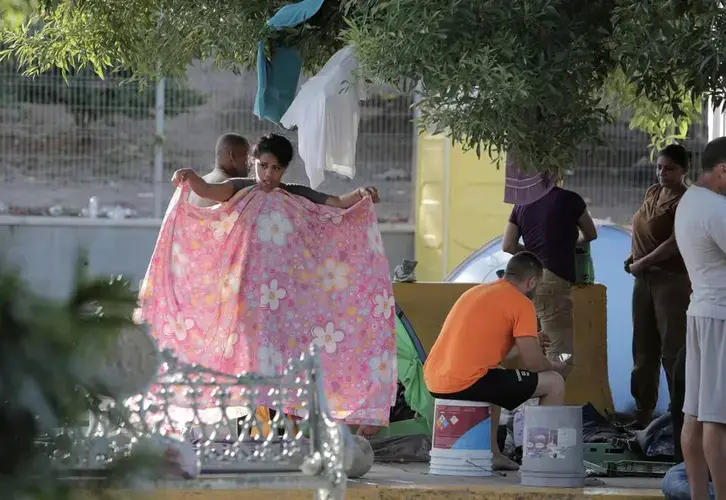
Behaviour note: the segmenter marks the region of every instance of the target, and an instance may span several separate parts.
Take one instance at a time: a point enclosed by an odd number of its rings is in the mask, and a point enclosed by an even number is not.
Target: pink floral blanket
[[[176,191],[167,211],[140,293],[140,318],[149,324],[161,348],[172,348],[182,360],[232,374],[251,372],[267,375],[280,374],[285,363],[313,344],[320,349],[325,391],[333,417],[349,424],[387,425],[397,386],[394,304],[388,266],[375,213],[368,199],[345,211],[321,206],[278,189],[268,194],[254,187],[242,191],[228,202],[211,208],[198,208],[187,203],[188,187]],[[284,406],[294,408],[299,402],[289,400]]]

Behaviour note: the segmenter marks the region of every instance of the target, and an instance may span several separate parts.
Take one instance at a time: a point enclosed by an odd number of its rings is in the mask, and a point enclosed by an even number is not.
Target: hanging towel
[[[229,201],[211,208],[197,208],[188,203],[186,186],[175,194],[162,224],[154,252],[140,291],[138,319],[148,323],[161,349],[170,348],[184,361],[229,374],[247,372],[279,376],[289,358],[296,358],[312,344],[320,348],[324,388],[333,417],[349,424],[387,425],[397,389],[395,307],[388,265],[372,201],[366,199],[346,211],[318,205],[278,189],[266,194],[256,186],[243,190]],[[281,402],[285,412],[295,414],[301,403],[300,395],[292,394]],[[272,396],[261,395],[256,400],[257,405],[277,407]],[[203,394],[198,401],[202,408],[215,402]],[[246,404],[230,395],[229,407]]]
[[[324,181],[324,171],[333,171],[350,178],[355,177],[355,158],[360,114],[359,101],[366,98],[364,86],[356,75],[358,66],[353,47],[349,46],[337,52],[326,64],[319,73],[304,84],[281,120],[282,125],[289,129],[298,128],[298,148],[300,156],[304,162],[306,171],[311,186],[314,190]]]
[[[268,60],[265,54],[266,42],[260,40],[258,44],[257,63],[258,85],[254,108],[254,112],[257,117],[279,124],[282,117],[294,99],[297,90],[302,67],[302,59],[298,49],[293,47],[273,46],[271,52],[271,58]],[[324,0],[304,0],[297,3],[284,6],[266,23],[277,31],[289,28],[293,28],[305,22],[315,15],[320,9]]]
[[[516,156],[512,153],[508,153],[506,159],[504,202],[516,205],[526,205],[537,201],[549,192],[555,186],[555,182],[547,172],[526,172],[520,171],[517,167]]]

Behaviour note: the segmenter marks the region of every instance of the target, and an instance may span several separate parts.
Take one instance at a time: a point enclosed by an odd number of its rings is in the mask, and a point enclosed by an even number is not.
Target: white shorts
[[[697,417],[699,422],[710,422],[726,424],[726,320],[690,315],[687,317],[685,387],[686,387],[683,410],[685,414]]]

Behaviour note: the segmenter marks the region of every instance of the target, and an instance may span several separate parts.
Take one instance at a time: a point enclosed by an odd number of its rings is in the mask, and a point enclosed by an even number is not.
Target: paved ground
[[[604,479],[602,485],[577,489],[527,488],[519,486],[519,479],[516,473],[510,473],[507,477],[469,478],[428,476],[426,464],[376,464],[364,479],[350,480],[346,493],[346,500],[432,500],[436,499],[457,500],[544,500],[557,499],[578,500],[582,499],[613,500],[653,500],[662,498],[659,479],[624,478],[620,479]],[[311,500],[312,490],[241,488],[233,476],[205,476],[197,481],[188,481],[157,486],[156,490],[136,491],[119,491],[111,497],[115,499],[155,500]]]

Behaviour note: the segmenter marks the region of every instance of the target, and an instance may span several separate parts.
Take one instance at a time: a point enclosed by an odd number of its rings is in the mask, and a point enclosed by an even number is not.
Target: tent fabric
[[[403,385],[405,402],[420,417],[413,419],[420,421],[410,424],[411,430],[425,430],[428,435],[432,432],[433,426],[434,401],[425,384],[423,376],[423,363],[425,359],[425,352],[404,314],[402,310],[397,306],[396,328],[397,342],[397,361],[399,382]],[[399,427],[404,427],[402,422],[396,422]]]
[[[426,357],[427,357],[425,349],[416,335],[413,328],[400,306],[396,305],[396,312],[397,318],[408,333],[408,337],[414,348],[418,354],[418,356],[422,364],[426,361]]]

